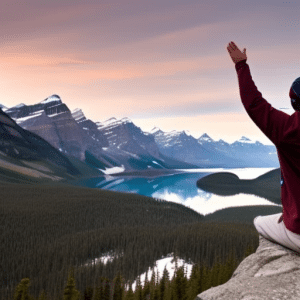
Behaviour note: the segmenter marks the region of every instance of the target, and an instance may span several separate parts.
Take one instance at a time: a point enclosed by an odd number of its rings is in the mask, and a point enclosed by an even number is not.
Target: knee
[[[254,225],[255,223],[255,221],[260,217],[262,216],[256,216],[253,221]]]

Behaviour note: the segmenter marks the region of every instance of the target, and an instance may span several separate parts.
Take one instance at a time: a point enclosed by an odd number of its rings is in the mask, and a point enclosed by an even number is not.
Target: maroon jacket
[[[291,116],[272,107],[262,96],[255,85],[252,79],[249,67],[245,59],[235,64],[238,77],[241,100],[249,116],[265,135],[272,141],[276,148],[280,164],[281,174],[281,200],[283,208],[283,212],[282,216],[286,228],[293,233],[300,234],[300,112],[295,112]]]

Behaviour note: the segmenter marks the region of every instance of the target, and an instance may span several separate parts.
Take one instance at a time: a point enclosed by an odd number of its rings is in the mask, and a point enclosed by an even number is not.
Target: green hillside
[[[37,298],[43,288],[56,300],[61,294],[67,278],[70,267],[74,267],[79,291],[83,292],[87,285],[93,286],[97,277],[104,276],[113,281],[119,269],[127,280],[134,280],[140,274],[146,271],[155,261],[175,251],[179,257],[200,265],[213,266],[217,253],[224,264],[230,255],[234,255],[237,262],[242,260],[248,248],[255,249],[258,245],[258,235],[253,225],[241,224],[237,227],[233,223],[203,222],[203,216],[183,205],[133,194],[70,186],[60,184],[42,185],[5,183],[0,185],[1,194],[0,207],[1,216],[0,231],[1,270],[0,275],[0,295],[7,299],[13,295],[13,291],[22,278],[31,278],[31,293]],[[94,267],[83,267],[82,265],[109,252],[120,256],[106,265],[100,264]]]

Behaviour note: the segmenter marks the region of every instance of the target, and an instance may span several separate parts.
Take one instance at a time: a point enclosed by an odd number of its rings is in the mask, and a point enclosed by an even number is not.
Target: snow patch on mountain
[[[49,103],[55,101],[60,101],[61,103],[61,99],[58,95],[54,94],[44,100],[38,103],[44,104]]]
[[[114,117],[111,118],[103,122],[99,122],[95,123],[97,124],[99,129],[104,129],[105,127],[109,127],[113,128],[119,126],[123,124],[132,123],[132,122],[129,118],[125,117],[119,120],[118,120]]]
[[[106,174],[107,175],[117,173],[124,172],[125,170],[124,165],[121,166],[123,167],[118,167],[106,168],[105,170],[101,170],[100,168],[100,170]]]
[[[163,273],[165,267],[169,273],[169,277],[170,281],[173,277],[175,272],[175,262],[173,254],[173,252],[166,257],[156,261],[155,263],[154,272],[156,275],[158,271],[158,280],[161,280]],[[194,264],[186,263],[183,259],[177,258],[177,264],[178,268],[183,266],[186,271],[186,275],[188,279],[190,278],[193,265]],[[142,286],[144,286],[146,278],[146,272],[140,275],[140,281]],[[148,276],[147,278],[149,283],[151,280],[152,275],[152,271],[149,267],[148,272]],[[135,280],[132,285],[132,290],[135,291],[136,287],[137,281]],[[127,292],[129,289],[129,285],[125,283],[125,288]]]
[[[152,163],[153,163],[164,168],[163,166],[155,161],[152,161]]]
[[[237,141],[237,142],[249,144],[255,144],[255,142],[254,142],[248,138],[244,136],[243,136],[238,140]]]
[[[52,117],[51,118],[58,115],[67,113],[64,111],[63,112],[50,114],[49,113],[48,117]]]
[[[215,142],[214,140],[205,133],[200,137],[199,136],[198,142],[207,142],[211,143]]]
[[[44,110],[42,110],[34,112],[30,115],[25,117],[17,118],[18,119],[14,118],[11,119],[13,119],[17,120],[16,121],[17,124],[22,123],[30,119],[35,118],[41,116],[44,112]]]
[[[168,271],[170,281],[173,277],[175,272],[175,264],[174,253],[170,253],[165,257],[163,257],[155,262],[153,270],[156,275],[158,272],[158,281],[160,281],[162,277],[164,269]],[[91,262],[85,264],[85,266],[91,266],[98,263],[99,261],[105,264],[112,261],[117,258],[124,255],[124,253],[116,254],[111,251],[111,252],[105,254],[101,257],[96,259]],[[187,262],[183,259],[177,258],[177,264],[178,268],[184,266],[184,270],[186,270],[186,275],[189,280],[192,270],[193,265],[191,262]],[[146,279],[146,272],[140,275],[140,282],[143,287]],[[150,267],[148,269],[148,282],[150,282],[152,275],[152,271]],[[137,279],[132,284],[132,290],[135,291],[136,289]],[[125,284],[126,291],[130,290],[129,289],[129,285]]]
[[[8,109],[8,108],[1,104],[0,103],[0,108],[4,111]]]
[[[86,118],[84,114],[80,108],[75,108],[77,109],[74,109],[71,113],[72,116],[78,124],[82,122],[86,121]]]

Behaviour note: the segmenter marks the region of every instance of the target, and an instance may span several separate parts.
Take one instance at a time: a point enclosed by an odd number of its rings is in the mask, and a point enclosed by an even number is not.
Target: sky
[[[180,0],[108,0],[26,0],[0,0],[1,7],[0,14],[0,86],[1,90],[0,103],[8,108],[21,103],[31,105],[40,102],[53,94],[58,94],[70,110],[81,108],[87,118],[95,122],[102,122],[112,117],[121,118],[127,117],[145,132],[157,127],[166,132],[174,130],[185,131],[196,138],[206,133],[215,140],[223,139],[231,143],[244,136],[264,144],[273,145],[249,117],[241,101],[236,70],[227,50],[227,44],[233,40],[242,51],[246,47],[247,60],[254,83],[267,101],[275,108],[283,111],[290,115],[294,113],[290,103],[289,92],[292,82],[300,76],[299,64],[300,54],[299,25],[300,1],[256,0]]]

